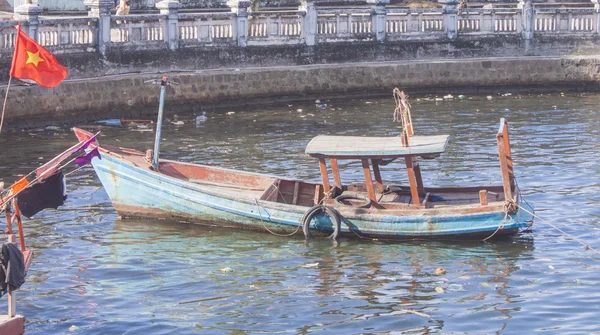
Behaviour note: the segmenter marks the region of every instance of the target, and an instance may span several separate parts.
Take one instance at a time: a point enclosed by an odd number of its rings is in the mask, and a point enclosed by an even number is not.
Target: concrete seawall
[[[175,85],[169,86],[166,100],[167,114],[170,108],[198,111],[211,108],[230,107],[307,99],[347,96],[370,96],[390,93],[395,86],[412,93],[473,93],[500,90],[516,91],[523,90],[553,90],[560,89],[597,90],[600,86],[600,56],[576,57],[549,57],[485,58],[461,60],[440,60],[333,64],[256,68],[208,70],[193,72],[175,72],[166,74]],[[10,88],[5,121],[8,127],[34,127],[42,125],[62,123],[74,123],[111,117],[134,118],[155,111],[150,106],[157,106],[159,87],[146,81],[158,79],[164,74],[148,74],[122,75],[88,79],[68,80],[53,89],[47,89],[37,86],[14,86]],[[5,95],[6,85],[0,88],[1,97]]]

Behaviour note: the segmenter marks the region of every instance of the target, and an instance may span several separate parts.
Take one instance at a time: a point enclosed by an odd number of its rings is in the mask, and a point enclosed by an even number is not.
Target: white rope
[[[522,210],[536,218],[542,222],[550,226],[560,232],[564,235],[570,238],[584,246],[587,250],[591,250],[597,254],[600,255],[599,251],[593,248],[586,243],[579,239],[563,231],[563,230],[549,222],[548,222],[535,214],[529,211],[521,206],[517,206]]]
[[[292,236],[298,232],[301,226],[301,221],[299,224],[297,228],[294,232],[287,234],[282,234],[276,233],[270,230],[266,225],[263,220],[261,212],[261,208],[258,202],[258,199],[254,198],[256,204],[258,208],[258,211],[261,222],[264,228],[270,233],[277,236],[286,237]]]

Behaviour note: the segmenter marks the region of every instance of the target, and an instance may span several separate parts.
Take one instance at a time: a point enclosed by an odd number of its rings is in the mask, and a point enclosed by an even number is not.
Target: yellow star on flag
[[[39,52],[33,53],[29,51],[26,51],[28,56],[28,58],[26,62],[26,64],[32,64],[36,67],[38,67],[39,62],[43,62],[44,60],[44,59],[40,57]]]

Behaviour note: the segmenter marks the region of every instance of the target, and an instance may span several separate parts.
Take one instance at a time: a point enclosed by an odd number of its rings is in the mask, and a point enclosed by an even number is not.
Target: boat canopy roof
[[[372,137],[350,136],[338,136],[320,135],[313,138],[308,144],[305,151],[309,156],[321,158],[354,159],[395,158],[406,156],[436,156],[444,152],[449,139],[449,135],[421,136],[412,136],[410,139],[410,146],[405,146],[402,141],[402,137]]]

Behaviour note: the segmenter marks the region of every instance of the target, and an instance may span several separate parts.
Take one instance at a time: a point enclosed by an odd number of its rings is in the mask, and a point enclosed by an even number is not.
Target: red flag
[[[61,65],[56,59],[53,54],[40,45],[21,30],[20,22],[17,28],[17,35],[10,74],[10,76],[20,79],[28,79],[33,80],[43,87],[52,88],[58,85],[61,81],[65,79],[67,75],[67,68]]]

